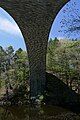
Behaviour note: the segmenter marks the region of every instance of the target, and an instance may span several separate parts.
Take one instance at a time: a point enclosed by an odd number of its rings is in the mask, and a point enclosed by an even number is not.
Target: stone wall
[[[56,16],[59,11],[69,0],[0,0],[0,6],[5,10],[12,16],[19,26],[21,30],[24,37],[25,42],[27,45],[28,54],[29,58],[30,71],[31,89],[31,96],[35,96],[39,94],[42,94],[44,90],[45,84],[45,80],[46,80],[45,76],[46,66],[46,58],[47,44],[49,32],[51,27],[52,23],[54,20]]]

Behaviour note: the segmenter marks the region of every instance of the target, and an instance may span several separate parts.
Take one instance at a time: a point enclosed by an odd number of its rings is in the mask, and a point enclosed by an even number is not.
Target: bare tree
[[[80,32],[80,11],[79,6],[80,2],[77,4],[76,0],[75,2],[69,2],[63,10],[63,17],[60,22],[61,26],[61,30],[60,28],[59,32],[64,32],[64,34],[68,37],[70,37],[72,34],[74,36],[79,34]]]

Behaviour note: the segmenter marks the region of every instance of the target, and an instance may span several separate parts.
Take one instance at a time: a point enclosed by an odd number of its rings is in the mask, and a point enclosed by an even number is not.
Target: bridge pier
[[[31,97],[34,97],[40,94],[43,94],[45,88],[45,84],[46,78],[45,79],[46,67],[46,57],[47,47],[48,37],[52,23],[54,20],[56,16],[59,11],[69,0],[10,0],[12,1],[1,0],[0,2],[0,6],[5,10],[12,16],[19,26],[22,32],[23,36],[24,37],[28,52],[29,61],[30,69],[30,77]]]

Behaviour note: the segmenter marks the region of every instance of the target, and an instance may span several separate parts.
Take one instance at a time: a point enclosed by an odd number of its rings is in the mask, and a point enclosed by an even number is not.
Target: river
[[[17,107],[13,106],[15,107],[6,107],[4,108],[0,107],[0,120],[80,120],[80,115],[72,112],[71,111],[60,107],[54,106],[46,106],[38,107],[34,108],[36,107],[24,106],[18,106],[20,107],[16,106]]]

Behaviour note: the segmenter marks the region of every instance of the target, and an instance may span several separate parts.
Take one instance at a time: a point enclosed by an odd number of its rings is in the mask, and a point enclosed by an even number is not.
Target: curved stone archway
[[[36,96],[43,93],[45,87],[45,83],[46,77],[45,78],[46,66],[46,56],[47,48],[48,36],[52,23],[60,9],[70,0],[33,0],[6,0],[1,0],[0,3],[0,7],[1,7],[5,10],[12,16],[19,26],[21,30],[24,37],[25,41],[27,45],[28,55],[29,59],[30,71],[30,77],[31,93],[31,97]]]

